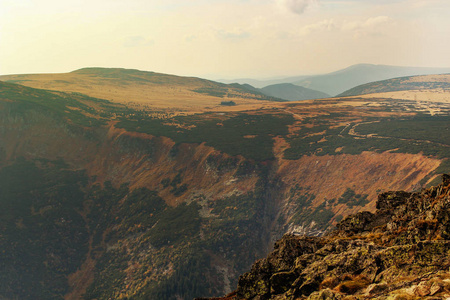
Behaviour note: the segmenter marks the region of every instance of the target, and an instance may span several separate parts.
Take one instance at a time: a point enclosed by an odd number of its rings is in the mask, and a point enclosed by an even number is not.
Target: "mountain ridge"
[[[363,63],[357,64],[335,71],[323,74],[300,76],[287,77],[282,79],[271,80],[258,82],[259,81],[239,80],[240,83],[248,83],[261,88],[268,85],[284,83],[290,83],[319,91],[326,93],[333,96],[340,94],[349,89],[366,83],[398,77],[419,75],[450,73],[450,68],[415,67],[409,67],[386,65],[382,65]],[[232,82],[231,79],[225,82]]]
[[[327,98],[331,97],[328,94],[318,91],[306,88],[292,84],[288,83],[278,84],[270,85],[260,89],[264,94],[286,100],[293,101],[297,101],[313,99]]]
[[[301,81],[293,82],[295,84],[321,91],[325,92],[331,95],[336,95],[341,93],[350,88],[366,83],[386,79],[404,76],[418,75],[435,74],[446,73],[450,72],[450,68],[437,68],[415,67],[401,67],[385,65],[359,64],[347,68],[323,75],[315,76]]]

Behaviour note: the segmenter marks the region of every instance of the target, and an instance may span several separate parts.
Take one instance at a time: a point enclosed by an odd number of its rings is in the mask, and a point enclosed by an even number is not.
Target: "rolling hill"
[[[206,107],[212,107],[220,105],[221,101],[233,101],[239,104],[257,104],[261,100],[281,101],[254,90],[248,89],[244,86],[238,85],[228,85],[194,77],[184,77],[129,69],[111,68],[85,68],[68,73],[56,74],[33,74],[0,76],[0,80],[36,88],[60,91],[81,93],[92,97],[110,100],[119,103],[141,106],[147,106],[157,109],[179,109],[200,110]]]
[[[422,91],[420,90],[435,92],[450,92],[450,74],[446,75],[411,76],[396,78],[364,84],[350,89],[337,96],[341,97],[354,96],[379,93],[386,93],[402,91]]]

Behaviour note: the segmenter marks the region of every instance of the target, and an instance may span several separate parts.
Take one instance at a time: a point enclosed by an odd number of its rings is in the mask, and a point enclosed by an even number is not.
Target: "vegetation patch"
[[[149,236],[151,244],[156,247],[160,247],[168,245],[171,245],[194,238],[199,231],[200,227],[200,217],[198,211],[201,208],[195,203],[188,205],[184,203],[174,208],[166,208],[159,218],[157,223],[145,234]]]
[[[200,88],[193,90],[194,92],[204,94],[215,97],[224,98],[222,97],[226,96],[228,89],[226,88],[219,88],[215,87],[211,88],[205,87],[204,88]]]
[[[50,114],[57,119],[68,120],[70,123],[86,127],[97,127],[106,124],[106,120],[97,116],[98,112],[94,108],[84,103],[87,101],[96,103],[103,107],[108,101],[93,98],[77,93],[70,94],[30,88],[2,82],[0,85],[0,100],[4,99],[15,103],[8,103],[10,113],[23,115],[27,111],[37,111],[46,114]]]
[[[435,143],[446,145],[450,148],[450,139],[448,138],[450,135],[450,116],[440,116],[420,115],[416,117],[408,119],[391,119],[369,124],[362,124],[356,128],[359,134],[369,134],[374,133],[380,136],[389,137],[397,139],[409,140],[413,142],[424,141],[429,141]]]
[[[351,208],[354,206],[364,206],[369,203],[369,200],[367,199],[368,195],[367,194],[361,195],[363,194],[356,194],[351,188],[347,188],[347,190],[339,197],[338,202],[338,203],[345,204]]]
[[[220,105],[225,106],[236,106],[236,103],[233,101],[222,101],[220,104]]]
[[[254,115],[241,113],[230,117],[224,120],[214,117],[209,114],[185,117],[177,117],[172,120],[184,126],[172,126],[165,124],[163,120],[146,117],[142,115],[125,119],[118,123],[117,127],[132,131],[142,132],[157,136],[166,136],[178,143],[199,143],[206,142],[206,144],[226,153],[234,156],[241,155],[247,158],[257,160],[269,160],[274,158],[272,150],[273,144],[273,137],[280,135],[283,136],[288,134],[288,130],[287,126],[293,123],[293,118],[291,115],[283,114],[276,115],[272,114],[260,114]],[[248,135],[254,135],[254,139],[248,139],[244,137]]]
[[[348,123],[348,125],[334,128],[330,125],[340,120],[332,119],[342,117],[338,115],[325,115],[314,121],[306,119],[302,122],[301,129],[287,139],[291,147],[284,151],[284,159],[298,159],[305,155],[333,155],[350,154],[357,155],[364,151],[382,152],[386,151],[415,154],[420,153],[441,158],[450,158],[450,144],[446,133],[450,131],[450,116],[431,116],[422,114],[410,119],[370,117],[359,123]],[[349,131],[353,127],[356,133],[352,136]]]
[[[87,185],[87,178],[83,171],[72,171],[61,161],[52,161],[42,160],[28,161],[24,159],[19,159],[11,165],[0,169],[0,228],[1,232],[0,245],[2,252],[0,263],[0,289],[3,297],[14,299],[60,299],[68,290],[67,275],[76,271],[84,260],[88,250],[88,234],[85,221],[80,214],[84,197],[81,187]]]

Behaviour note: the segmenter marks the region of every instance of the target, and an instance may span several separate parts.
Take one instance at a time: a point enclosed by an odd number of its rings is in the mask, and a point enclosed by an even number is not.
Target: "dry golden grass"
[[[445,82],[450,83],[450,74],[433,74],[431,75],[426,75],[418,76],[414,76],[408,79],[407,82]]]
[[[342,195],[347,187],[352,186],[355,178],[371,178],[371,180],[354,188],[355,193],[368,194],[368,200],[375,200],[380,190],[411,190],[421,180],[440,165],[441,160],[427,157],[420,154],[391,153],[387,152],[382,153],[364,152],[358,155],[341,154],[343,155],[304,156],[297,160],[284,160],[281,153],[276,153],[279,167],[277,173],[287,187],[297,185],[316,191],[314,205],[319,205],[326,199],[336,198],[336,195]],[[350,209],[343,204],[338,204],[333,211],[336,214],[346,215],[357,212],[360,208],[354,207]],[[275,151],[282,151],[288,146],[281,138],[275,140]],[[373,201],[363,209],[375,211],[375,201]],[[396,172],[391,172],[394,165]],[[325,169],[327,176],[323,176]],[[407,183],[404,178],[409,178]]]
[[[150,82],[146,76],[141,80],[124,80],[93,75],[85,73],[71,72],[72,73],[50,74],[12,75],[0,76],[1,81],[10,81],[30,87],[57,91],[82,93],[92,97],[109,100],[118,103],[126,104],[135,108],[147,108],[155,110],[171,110],[175,115],[183,112],[188,114],[209,111],[236,111],[260,109],[269,106],[271,102],[259,100],[244,92],[229,87],[225,88],[234,96],[232,98],[212,96],[208,94],[193,92],[197,89],[219,86],[219,84],[196,78],[182,77],[160,74],[154,75],[154,82]],[[224,106],[219,104],[223,101],[234,101],[238,106]]]
[[[435,89],[433,90],[420,90],[400,91],[381,93],[365,94],[367,95],[356,96],[354,97],[361,98],[379,98],[398,99],[416,101],[438,102],[441,103],[450,103],[450,91],[441,89]]]
[[[375,93],[358,96],[356,98],[384,98],[397,99],[417,101],[438,102],[443,103],[450,103],[450,90],[446,88],[437,88],[433,89],[427,88],[427,83],[434,83],[438,82],[443,83],[450,83],[450,74],[444,74],[440,75],[434,75],[414,76],[404,80],[402,80],[402,84],[409,83],[416,83],[418,84],[423,83],[423,88],[418,87],[417,89],[413,90],[398,91],[379,93]]]

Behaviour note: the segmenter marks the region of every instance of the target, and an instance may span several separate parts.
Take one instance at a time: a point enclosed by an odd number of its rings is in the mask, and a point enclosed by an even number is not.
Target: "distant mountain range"
[[[300,86],[289,83],[283,83],[281,84],[276,84],[265,87],[259,90],[263,93],[268,96],[274,97],[286,100],[294,101],[301,100],[314,99],[331,97],[328,94],[318,91]]]
[[[264,80],[260,81],[252,79],[240,79],[233,81],[235,82],[252,84],[256,87],[264,87],[260,85],[267,84],[264,86],[283,83],[289,83],[326,93],[335,96],[349,89],[359,85],[371,82],[389,79],[397,77],[418,75],[439,74],[450,73],[450,68],[437,68],[415,67],[404,67],[384,65],[364,64],[357,64],[344,69],[326,74],[310,76],[302,76],[288,77],[284,79]],[[234,82],[231,80],[221,81],[224,82]]]
[[[268,79],[260,79],[262,80],[248,78],[230,79],[232,80],[224,79],[217,79],[216,81],[228,84],[235,83],[244,84],[248,84],[254,87],[258,88],[262,88],[271,85],[285,83],[290,83],[303,80],[311,77],[314,75],[301,75],[303,76],[287,77]]]

